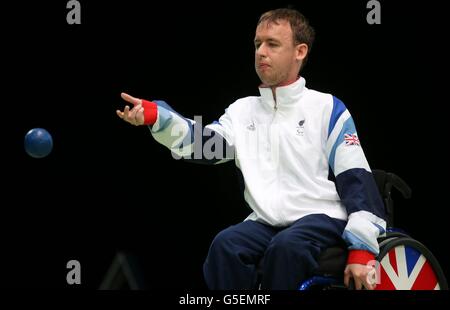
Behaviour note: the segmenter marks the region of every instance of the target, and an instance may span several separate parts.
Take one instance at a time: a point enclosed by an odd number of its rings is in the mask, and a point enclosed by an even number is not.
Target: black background
[[[254,71],[253,39],[256,22],[262,12],[290,4],[305,14],[318,33],[308,63],[302,73],[309,88],[331,93],[343,100],[353,115],[370,167],[396,172],[414,189],[411,201],[397,200],[396,225],[408,231],[432,251],[448,275],[449,271],[447,208],[447,125],[445,112],[444,55],[444,20],[438,14],[444,10],[436,2],[416,3],[381,0],[381,25],[367,25],[367,1],[308,1],[274,2],[190,1],[186,2],[122,1],[81,1],[81,25],[67,25],[66,0],[59,3],[35,2],[3,5],[2,34],[2,171],[0,227],[2,276],[0,287],[51,287],[72,288],[66,282],[66,261],[78,259],[82,268],[82,288],[98,288],[116,252],[127,251],[140,258],[149,288],[204,288],[201,268],[211,240],[220,230],[245,218],[248,212],[240,195],[233,163],[210,167],[173,160],[168,150],[155,142],[146,127],[135,127],[121,121],[114,112],[125,105],[119,95],[123,91],[140,98],[164,100],[187,118],[202,115],[205,124],[217,119],[228,105],[240,97],[258,94],[259,81]],[[23,137],[33,127],[47,128],[54,138],[54,150],[46,159],[33,159],[24,152]]]

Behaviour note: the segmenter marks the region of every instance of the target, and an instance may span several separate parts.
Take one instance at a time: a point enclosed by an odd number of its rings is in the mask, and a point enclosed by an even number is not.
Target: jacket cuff
[[[142,100],[142,106],[144,109],[144,125],[152,125],[156,122],[158,113],[157,104],[153,102],[145,100]]]
[[[368,251],[364,250],[350,250],[348,255],[347,264],[360,264],[367,265],[369,261],[371,261],[375,260],[375,255],[372,253]]]

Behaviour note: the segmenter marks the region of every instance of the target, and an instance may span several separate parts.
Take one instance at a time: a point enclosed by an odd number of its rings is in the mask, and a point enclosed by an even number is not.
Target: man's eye
[[[279,45],[275,43],[269,43],[269,46],[272,47],[276,47]]]

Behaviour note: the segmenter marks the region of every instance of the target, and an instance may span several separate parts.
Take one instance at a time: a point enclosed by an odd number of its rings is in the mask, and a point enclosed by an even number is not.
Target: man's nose
[[[265,44],[261,44],[257,49],[256,47],[256,55],[259,57],[266,57],[267,55],[266,51]]]

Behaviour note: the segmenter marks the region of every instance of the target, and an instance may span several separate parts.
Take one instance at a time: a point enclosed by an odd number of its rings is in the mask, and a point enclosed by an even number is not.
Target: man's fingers
[[[122,99],[123,99],[128,102],[134,104],[132,105],[137,105],[142,103],[141,99],[136,98],[129,95],[125,93],[121,93],[121,95]]]
[[[144,124],[144,109],[141,104],[140,99],[138,99],[132,97],[124,93],[122,93],[122,98],[129,102],[132,102],[137,100],[140,102],[136,104],[135,104],[133,108],[131,110],[129,105],[124,108],[123,112],[119,110],[116,110],[116,113],[120,118],[129,123],[136,126]]]
[[[361,290],[362,288],[362,282],[358,279],[354,278],[355,285],[355,289],[357,290]]]
[[[346,273],[345,272],[344,279],[344,283],[346,287],[349,287],[350,275]]]
[[[123,114],[123,119],[128,122],[129,122],[129,106],[125,106],[123,113],[124,115]]]
[[[367,278],[366,276],[366,281],[364,281],[364,287],[369,290],[371,290],[375,289],[376,284],[377,283],[372,281],[368,279]]]
[[[371,290],[375,289],[377,281],[377,277],[376,270],[375,268],[371,268],[367,274],[365,278],[365,287],[370,290]]]
[[[133,97],[125,93],[121,93],[121,97],[126,101],[134,105],[131,111],[129,106],[125,106],[124,111],[122,112],[118,110],[117,111],[117,115],[123,119],[124,120],[134,125],[142,125],[144,122],[144,118],[143,114],[144,110],[142,106],[142,100],[138,98]]]
[[[136,118],[136,114],[139,110],[141,107],[142,106],[138,105],[134,107],[133,107],[130,112],[129,117],[132,121],[133,120]]]
[[[139,125],[143,125],[145,120],[144,117],[144,109],[145,108],[141,107],[138,112],[137,116],[137,120]]]
[[[134,107],[133,107],[130,112],[128,116],[129,120],[130,120],[131,124],[136,125],[138,125],[137,117],[137,113],[140,109],[141,107],[142,106],[138,105]]]

